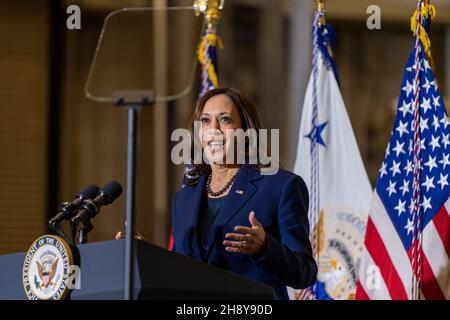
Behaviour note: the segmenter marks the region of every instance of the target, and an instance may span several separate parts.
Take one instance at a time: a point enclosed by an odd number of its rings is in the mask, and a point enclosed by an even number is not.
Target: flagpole
[[[317,12],[322,13],[323,13],[320,17],[318,23],[319,27],[322,26],[326,25],[326,0],[315,0],[317,5]]]
[[[198,58],[200,62],[202,71],[201,74],[201,81],[199,93],[199,97],[203,96],[206,92],[219,86],[218,72],[217,70],[215,48],[216,47],[221,45],[221,41],[217,34],[217,26],[221,16],[220,10],[223,10],[225,0],[195,0],[193,5],[197,16],[203,14],[206,21],[206,29],[198,51]],[[210,50],[214,51],[213,55]]]
[[[421,196],[420,181],[421,172],[420,167],[420,150],[421,146],[420,129],[420,77],[421,61],[419,52],[420,48],[420,29],[422,22],[421,10],[424,4],[424,0],[418,0],[417,9],[415,37],[416,37],[415,46],[416,51],[415,56],[415,106],[413,122],[414,132],[413,144],[414,150],[413,193],[413,205],[412,219],[414,226],[412,236],[412,297],[413,300],[418,300],[419,296],[421,276],[420,260],[421,250],[420,242],[421,238],[420,200]]]
[[[317,9],[315,14],[313,30],[313,59],[312,63],[313,85],[313,101],[312,124],[313,131],[315,130],[312,135],[310,153],[311,151],[311,188],[310,211],[309,215],[310,225],[312,225],[311,240],[314,257],[315,257],[318,262],[319,252],[319,243],[318,239],[320,207],[320,188],[319,184],[320,178],[320,174],[318,170],[319,160],[319,154],[317,140],[317,131],[319,114],[319,110],[317,92],[318,67],[320,51],[318,43],[318,33],[320,32],[320,28],[325,25],[325,0],[316,0],[317,5]],[[313,287],[313,293],[315,290]]]
[[[420,121],[420,98],[421,94],[420,85],[420,74],[423,61],[420,57],[421,44],[421,33],[422,21],[424,18],[422,15],[422,9],[430,5],[430,0],[418,0],[417,7],[416,27],[415,34],[416,40],[415,45],[416,49],[415,64],[416,71],[415,79],[416,83],[415,94],[414,129],[414,178],[413,182],[414,188],[413,199],[414,207],[412,217],[414,225],[412,243],[412,267],[413,271],[412,278],[412,300],[420,300],[422,276],[422,244],[423,214],[420,207],[421,195],[421,190],[420,186],[421,180],[421,159],[420,154],[421,144]]]
[[[195,0],[193,5],[196,12],[196,16],[203,14],[207,22],[207,28],[210,29],[216,28],[221,16],[220,12],[224,7],[225,0]]]

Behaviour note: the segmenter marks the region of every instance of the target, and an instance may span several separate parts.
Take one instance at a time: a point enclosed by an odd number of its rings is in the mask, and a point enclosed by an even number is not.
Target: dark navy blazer
[[[316,281],[317,267],[313,257],[309,237],[309,225],[307,216],[308,208],[308,191],[302,178],[290,172],[280,169],[276,175],[263,175],[256,169],[248,165],[243,165],[240,170],[228,194],[221,206],[219,213],[210,230],[206,251],[203,255],[197,229],[200,210],[205,191],[206,175],[202,176],[196,186],[186,186],[177,192],[174,199],[172,211],[173,219],[173,251],[225,269],[250,279],[258,281],[273,287],[277,299],[288,299],[286,285],[297,289],[309,287]],[[246,254],[226,252],[223,243],[226,233],[234,232],[234,227],[240,225],[250,227],[249,214],[253,210],[257,219],[263,225],[266,232],[266,242],[267,248],[264,256],[256,257]]]

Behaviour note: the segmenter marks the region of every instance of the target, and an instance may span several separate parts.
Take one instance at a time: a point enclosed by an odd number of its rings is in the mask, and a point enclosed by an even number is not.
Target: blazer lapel
[[[187,230],[188,234],[191,252],[193,257],[200,257],[200,244],[198,236],[198,220],[205,188],[206,178],[204,174],[195,186],[196,187],[186,187],[188,192],[186,192],[186,202],[182,202],[186,204],[185,210]]]
[[[261,178],[260,173],[247,165],[243,165],[234,182],[228,195],[220,209],[218,216],[215,220],[208,236],[208,249],[205,256],[208,257],[216,240],[217,233],[220,229],[223,226],[235,216],[239,211],[251,198],[257,190],[257,187],[251,182]],[[220,240],[220,246],[222,243]]]

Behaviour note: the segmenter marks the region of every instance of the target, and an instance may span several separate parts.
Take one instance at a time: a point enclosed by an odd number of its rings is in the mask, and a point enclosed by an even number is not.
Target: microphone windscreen
[[[102,194],[105,202],[105,204],[109,204],[119,197],[120,196],[122,192],[122,188],[120,184],[116,181],[112,181],[105,185],[101,191]]]
[[[84,199],[91,199],[95,198],[98,194],[100,189],[97,185],[90,185],[85,189],[81,191],[78,195],[80,197]]]

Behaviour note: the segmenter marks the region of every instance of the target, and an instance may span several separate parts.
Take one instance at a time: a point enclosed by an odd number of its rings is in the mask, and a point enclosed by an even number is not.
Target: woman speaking
[[[173,251],[230,271],[247,278],[252,279],[273,287],[277,299],[288,299],[286,285],[298,289],[310,287],[316,281],[317,267],[312,255],[311,245],[309,240],[308,205],[308,191],[302,178],[290,172],[280,169],[274,174],[261,174],[264,167],[258,160],[257,164],[244,163],[240,165],[226,157],[232,150],[236,155],[236,141],[228,133],[236,130],[261,129],[260,119],[255,105],[248,95],[239,90],[231,88],[220,88],[209,91],[198,101],[192,119],[191,130],[193,139],[198,138],[201,144],[203,163],[193,164],[191,169],[184,174],[184,186],[174,196],[172,211],[173,233]],[[245,159],[248,160],[250,151],[246,150]]]

